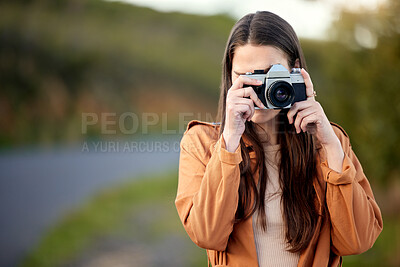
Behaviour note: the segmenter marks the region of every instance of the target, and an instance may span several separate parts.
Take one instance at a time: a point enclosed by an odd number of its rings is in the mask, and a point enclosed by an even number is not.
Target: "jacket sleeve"
[[[326,201],[331,223],[331,233],[332,251],[336,254],[342,256],[362,253],[371,248],[382,230],[383,224],[381,213],[375,199],[369,183],[364,173],[361,165],[353,151],[348,137],[342,129],[334,126],[333,127],[341,142],[344,153],[344,157],[341,174],[329,168],[326,159],[321,164],[324,179],[327,183],[326,194]]]
[[[240,180],[240,173],[239,164],[242,160],[240,146],[234,153],[228,152],[225,148],[225,143],[222,136],[216,141],[210,142],[204,126],[200,125],[196,125],[185,132],[180,144],[179,178],[177,195],[175,203],[179,216],[187,233],[194,243],[203,248],[221,251],[225,251],[229,237],[232,231],[238,202],[238,191]]]

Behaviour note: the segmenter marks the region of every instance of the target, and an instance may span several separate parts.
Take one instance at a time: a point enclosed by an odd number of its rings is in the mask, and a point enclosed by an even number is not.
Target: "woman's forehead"
[[[257,69],[265,69],[269,67],[273,64],[277,64],[279,63],[285,66],[288,62],[286,54],[281,50],[273,46],[267,45],[259,45],[245,44],[247,45],[240,46],[236,48],[234,54],[232,62],[233,70],[237,72],[243,73]]]

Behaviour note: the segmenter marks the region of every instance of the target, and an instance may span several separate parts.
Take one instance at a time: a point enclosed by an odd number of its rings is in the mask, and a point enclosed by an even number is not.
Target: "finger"
[[[312,114],[308,116],[303,118],[301,124],[300,122],[300,127],[303,132],[306,132],[307,130],[308,125],[313,123],[317,123],[318,119],[316,115],[317,114]]]
[[[244,93],[245,97],[250,97],[250,98],[259,108],[264,109],[266,108],[264,104],[262,102],[258,97],[256,93],[255,92],[252,87],[251,87],[242,88],[246,91]]]
[[[230,97],[230,100],[227,101],[227,111],[235,117],[239,117],[242,119],[246,119],[244,120],[251,118],[254,114],[254,104],[252,100],[250,99],[239,97]],[[248,107],[246,108],[250,110],[250,113],[245,113],[244,115],[243,105],[245,105]]]
[[[251,116],[251,110],[249,106],[245,104],[238,104],[237,106],[236,104],[237,112],[241,113],[241,117],[246,120]]]
[[[301,101],[293,104],[292,106],[289,110],[287,114],[288,120],[291,125],[293,122],[293,118],[296,114],[297,112],[307,108],[311,106],[313,104],[308,101]]]
[[[248,116],[248,120],[250,120],[254,114],[255,110],[254,103],[251,99],[243,98],[237,98],[233,100],[233,103],[237,105],[239,104],[244,105],[248,105],[248,106],[251,111],[251,113],[249,117]]]
[[[296,118],[294,123],[294,127],[295,127],[297,133],[298,133],[303,129],[300,126],[303,119],[304,118],[315,112],[315,110],[311,108],[307,108],[307,109],[301,111],[297,113]]]
[[[314,89],[312,81],[310,76],[307,71],[303,68],[301,69],[301,73],[303,77],[306,88],[306,94],[308,98],[307,97],[307,101],[309,99],[315,100],[315,97],[313,96],[314,92]],[[313,97],[308,97],[311,96]]]
[[[244,85],[261,85],[262,83],[262,81],[254,79],[244,76],[239,76],[234,82],[229,90],[237,90],[243,88]]]
[[[239,98],[250,98],[259,108],[264,109],[265,107],[261,100],[260,100],[255,92],[252,87],[246,87],[239,90],[235,90],[230,93],[230,97]]]
[[[247,119],[250,120],[252,118],[255,112],[255,110],[254,101],[250,99],[249,99],[245,98],[247,99],[243,99],[249,107],[251,111],[251,114],[249,118]]]
[[[304,124],[301,124],[311,116],[313,116],[316,114],[316,110],[312,108],[307,108],[309,109],[302,110],[302,111],[297,113],[295,124],[296,131],[300,132],[302,129],[304,133],[306,130],[306,128],[303,128]]]

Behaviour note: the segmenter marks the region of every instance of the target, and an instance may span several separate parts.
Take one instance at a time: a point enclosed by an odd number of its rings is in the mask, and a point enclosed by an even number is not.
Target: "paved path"
[[[121,142],[118,146],[114,143],[93,143],[89,142],[87,148],[82,144],[76,147],[63,147],[51,150],[35,149],[13,150],[0,153],[0,266],[14,266],[19,262],[29,249],[37,243],[44,231],[62,215],[78,206],[81,202],[100,190],[110,185],[153,171],[177,169],[179,154],[179,137],[172,137],[163,141]]]

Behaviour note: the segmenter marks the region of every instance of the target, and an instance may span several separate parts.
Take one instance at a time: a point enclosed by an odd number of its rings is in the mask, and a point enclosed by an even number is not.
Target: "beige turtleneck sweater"
[[[263,144],[266,158],[266,165],[269,179],[267,183],[265,201],[265,206],[267,229],[265,232],[257,222],[257,212],[254,213],[253,218],[253,230],[259,265],[260,267],[271,266],[283,266],[288,267],[293,266],[297,266],[300,254],[287,251],[287,245],[285,237],[285,224],[283,218],[283,212],[281,204],[281,189],[279,183],[278,163],[280,159],[279,149],[280,145],[273,145]]]

